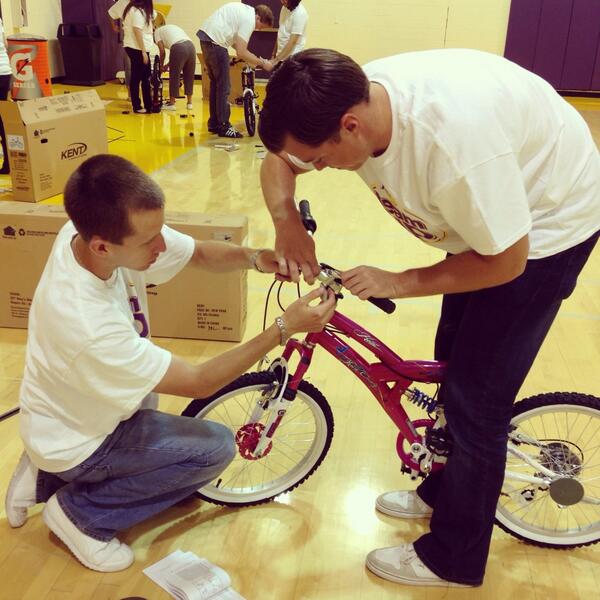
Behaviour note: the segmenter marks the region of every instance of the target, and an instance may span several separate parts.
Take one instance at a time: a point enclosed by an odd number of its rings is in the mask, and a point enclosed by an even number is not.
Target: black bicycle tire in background
[[[254,136],[256,128],[256,117],[255,102],[254,98],[253,93],[245,93],[243,97],[243,101],[244,115],[247,132],[250,137]]]
[[[525,424],[524,432],[551,449],[544,455],[540,445],[539,460],[567,480],[574,479],[581,484],[585,496],[600,499],[600,483],[594,483],[600,475],[597,437],[600,430],[600,398],[586,394],[574,392],[552,392],[535,395],[524,399],[514,404],[512,422],[517,431]],[[560,506],[548,491],[539,489],[532,485],[524,484],[523,490],[531,493],[531,515],[541,515],[564,514],[562,523],[568,525],[560,529],[558,521],[546,522],[529,522],[527,517],[528,501],[524,499],[520,508],[513,500],[514,510],[505,493],[500,496],[496,517],[496,524],[507,533],[532,545],[560,549],[567,549],[594,544],[600,541],[600,505],[578,502],[575,498],[570,505]],[[594,522],[588,518],[584,528],[572,527],[579,522],[565,513],[570,512],[581,520],[586,514],[586,509],[594,515]],[[526,468],[518,457],[513,460],[508,454],[507,471],[517,467]],[[522,451],[530,454],[536,448],[524,442]],[[592,448],[586,448],[584,435],[591,440]],[[546,503],[543,510],[535,506],[535,502]]]

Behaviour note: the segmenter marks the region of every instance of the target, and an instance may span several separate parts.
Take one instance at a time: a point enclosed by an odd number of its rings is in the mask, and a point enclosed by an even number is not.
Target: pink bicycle
[[[218,421],[234,431],[238,452],[236,457],[218,479],[198,491],[201,498],[217,504],[235,506],[261,504],[299,486],[321,465],[331,445],[334,429],[333,412],[324,395],[305,379],[316,347],[322,347],[361,380],[398,429],[396,448],[403,472],[416,479],[442,468],[452,449],[452,441],[446,430],[443,409],[436,399],[437,390],[444,377],[445,363],[425,360],[404,360],[375,336],[339,312],[335,313],[324,332],[307,334],[302,340],[290,339],[281,355],[267,369],[245,374],[209,398],[192,400],[183,415]],[[536,545],[565,548],[592,544],[600,540],[600,398],[570,391],[535,395],[515,403],[509,436],[504,484],[496,512],[496,523],[511,535]],[[319,280],[341,297],[340,272],[323,264]],[[306,228],[313,233],[316,227],[305,200],[300,206]],[[405,410],[406,404],[415,404],[425,412],[421,418],[411,419]],[[396,307],[390,300],[370,300],[388,313]],[[415,383],[437,388],[434,393],[425,393]],[[365,350],[374,355],[374,360],[364,357]],[[345,340],[352,339],[357,349]]]

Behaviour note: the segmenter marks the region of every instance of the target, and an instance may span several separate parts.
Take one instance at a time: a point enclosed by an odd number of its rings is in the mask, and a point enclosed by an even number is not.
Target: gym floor
[[[317,472],[299,488],[269,504],[241,509],[223,508],[191,499],[124,533],[122,539],[133,547],[137,561],[127,571],[111,574],[97,573],[83,568],[41,521],[41,506],[32,509],[24,528],[13,530],[0,512],[0,600],[114,599],[135,596],[156,600],[170,597],[143,574],[141,570],[177,549],[193,552],[224,568],[231,576],[234,588],[249,600],[382,600],[396,598],[491,598],[580,599],[595,597],[600,586],[600,545],[563,552],[524,544],[495,527],[485,583],[475,590],[408,588],[384,581],[365,570],[364,558],[371,549],[414,540],[428,527],[424,521],[400,521],[374,512],[374,500],[384,490],[414,487],[415,483],[401,474],[395,454],[395,430],[364,387],[332,358],[316,351],[309,380],[323,392],[333,406],[336,428],[330,453]],[[264,151],[257,137],[238,140],[231,152],[213,146],[231,143],[206,132],[207,107],[197,84],[193,110],[187,112],[182,98],[175,112],[147,115],[122,114],[130,109],[124,85],[108,84],[96,88],[106,102],[109,151],[130,159],[154,177],[167,194],[167,210],[248,215],[250,227],[249,245],[260,247],[273,245],[273,228],[260,191],[259,170]],[[299,178],[298,198],[309,198],[319,228],[315,238],[320,260],[344,269],[365,263],[398,270],[439,261],[442,255],[411,237],[383,212],[356,174],[327,170]],[[519,397],[556,390],[579,391],[600,396],[600,248],[596,248],[572,297],[565,302]],[[431,358],[440,297],[401,300],[394,316],[387,316],[368,304],[346,296],[338,309],[383,339],[404,358]],[[23,366],[26,330],[0,329],[0,413],[17,405]],[[2,497],[22,449],[16,416],[0,423],[0,493]],[[190,360],[204,360],[230,349],[231,343],[157,338],[156,343]],[[260,332],[269,277],[250,272],[246,340]],[[600,142],[600,99],[571,99],[589,123],[596,138]],[[178,414],[188,405],[186,399],[163,396],[160,408]],[[233,108],[233,124],[245,132],[241,108]],[[293,288],[282,294],[286,302],[295,297]],[[76,88],[55,86],[55,95]],[[0,177],[0,187],[10,185],[9,177]],[[45,202],[61,204],[60,195]]]

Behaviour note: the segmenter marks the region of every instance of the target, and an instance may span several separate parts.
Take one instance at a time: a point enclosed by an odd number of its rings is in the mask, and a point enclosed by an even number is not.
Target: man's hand
[[[323,298],[324,292],[323,288],[319,287],[298,299],[287,308],[283,316],[286,328],[290,335],[300,332],[318,332],[322,330],[332,317],[335,310],[336,300],[335,296],[331,290],[327,290],[327,297],[314,307],[309,304],[319,298]]]
[[[274,65],[272,61],[263,58],[259,66],[264,70],[268,72],[272,71],[274,67]]]
[[[275,253],[278,264],[278,272],[294,282],[298,282],[301,274],[309,285],[313,284],[320,271],[320,267],[316,257],[314,240],[308,234],[301,223],[287,223],[283,226],[279,227],[276,234]]]
[[[257,269],[264,273],[278,273],[279,269],[279,264],[276,258],[274,251],[269,249],[263,249],[258,251],[258,255],[256,258],[256,265]]]
[[[145,65],[149,64],[150,60],[149,58],[149,54],[146,52],[142,52],[143,62]]]
[[[347,271],[342,272],[342,283],[353,295],[358,296],[361,300],[365,300],[370,297],[381,298],[396,298],[401,297],[401,293],[399,281],[399,274],[368,266],[359,266]]]

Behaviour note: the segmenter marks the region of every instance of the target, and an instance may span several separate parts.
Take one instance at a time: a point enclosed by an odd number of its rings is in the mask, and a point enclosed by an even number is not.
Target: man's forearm
[[[275,61],[281,61],[288,57],[291,53],[296,44],[301,36],[294,34],[290,38],[282,50],[275,57]]]
[[[436,264],[428,267],[410,269],[398,274],[397,283],[397,293],[393,295],[398,298],[428,296],[442,294],[468,292],[498,286],[513,280],[523,272],[524,264],[520,261],[509,261],[496,257],[484,257],[472,251],[451,256]]]
[[[295,204],[296,175],[285,161],[279,157],[271,153],[267,153],[263,162],[260,173],[263,195],[268,209],[275,225],[287,222],[290,218],[295,219],[299,219],[298,213]]]
[[[251,52],[247,48],[245,49],[236,50],[236,54],[237,58],[255,67],[259,67],[263,63],[262,59]]]
[[[247,269],[251,268],[251,262],[250,257],[254,249],[226,242],[210,241],[196,241],[195,251],[190,262],[195,267],[212,272],[221,273]]]

